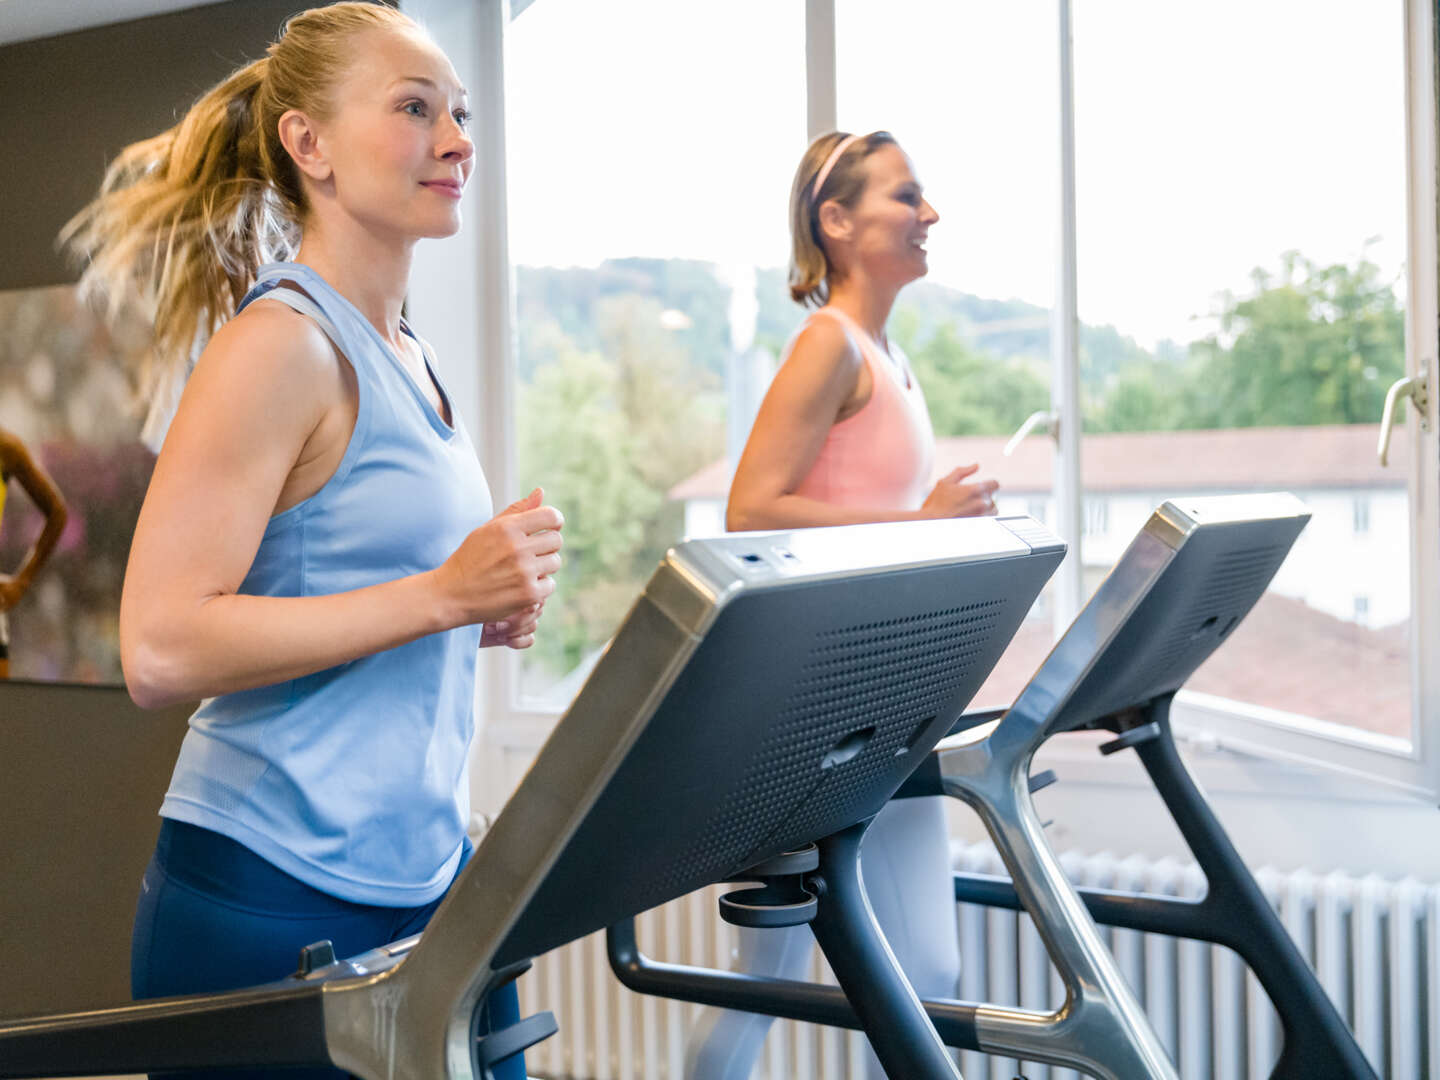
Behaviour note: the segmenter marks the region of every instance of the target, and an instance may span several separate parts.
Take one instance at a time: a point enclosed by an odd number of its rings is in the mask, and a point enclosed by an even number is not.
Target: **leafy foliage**
[[[598,298],[589,314],[599,348],[582,350],[552,326],[537,332],[536,342],[546,357],[518,393],[520,490],[543,485],[547,500],[566,514],[564,565],[559,587],[546,608],[543,633],[537,636],[535,660],[552,671],[569,671],[610,634],[665,548],[681,530],[681,508],[667,499],[668,489],[722,452],[723,410],[716,377],[690,359],[689,351],[660,325],[660,303],[642,295],[614,295]]]
[[[1192,345],[1189,359],[1188,416],[1173,425],[1200,428],[1368,423],[1378,420],[1387,386],[1404,373],[1404,316],[1391,285],[1380,281],[1376,266],[1363,260],[1356,266],[1332,265],[1321,268],[1293,252],[1285,256],[1283,276],[1276,282],[1256,270],[1254,294],[1241,300],[1226,294],[1218,334]]]

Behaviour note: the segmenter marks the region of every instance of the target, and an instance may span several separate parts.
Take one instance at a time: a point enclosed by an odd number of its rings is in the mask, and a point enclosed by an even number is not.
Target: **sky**
[[[1249,290],[1254,267],[1278,272],[1281,253],[1294,249],[1319,262],[1353,261],[1365,252],[1399,288],[1404,256],[1403,8],[1399,0],[1073,0],[1078,287],[1081,320],[1115,326],[1147,346],[1164,337],[1187,342],[1210,331],[1219,292]],[[725,265],[779,266],[787,258],[786,205],[793,170],[805,146],[804,0],[538,0],[515,19],[506,48],[512,258],[521,265],[588,265],[626,255],[707,259]],[[1059,107],[1058,0],[836,0],[838,119],[841,130],[890,129],[908,152],[941,217],[929,244],[931,280],[984,296],[1050,304],[1058,275]]]

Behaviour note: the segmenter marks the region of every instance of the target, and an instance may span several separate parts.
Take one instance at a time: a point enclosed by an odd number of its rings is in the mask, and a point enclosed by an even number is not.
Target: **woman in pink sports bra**
[[[924,398],[902,351],[888,340],[885,327],[899,289],[927,273],[925,240],[939,216],[926,200],[910,161],[888,132],[863,135],[827,134],[813,141],[802,159],[791,191],[791,297],[817,309],[793,338],[759,412],[733,480],[726,521],[732,531],[994,514],[994,480],[973,481],[974,463],[954,469],[931,487],[934,438]],[[892,803],[876,817],[862,848],[862,872],[868,897],[893,951],[920,997],[954,997],[959,973],[958,936],[943,802],[933,797]],[[689,1080],[746,1080],[758,1057],[771,1017],[710,1009],[692,1034],[686,1053]],[[749,973],[796,979],[807,976],[813,940],[808,926],[777,930],[740,930],[739,966]],[[885,1075],[872,1053],[867,1074],[874,1080]]]

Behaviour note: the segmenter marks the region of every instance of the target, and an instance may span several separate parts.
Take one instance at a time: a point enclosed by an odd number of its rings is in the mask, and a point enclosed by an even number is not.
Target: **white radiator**
[[[1380,1076],[1390,1080],[1440,1080],[1440,887],[1415,882],[1261,869],[1256,877]],[[1207,944],[1102,927],[1101,932],[1186,1080],[1265,1080],[1278,1054],[1281,1031],[1264,991],[1234,953]],[[550,1008],[559,1020],[560,1033],[526,1054],[529,1074],[559,1080],[682,1080],[685,1037],[700,1007],[631,993],[614,980],[606,960],[603,933],[543,956],[520,982],[523,1014]],[[1064,996],[1029,916],[963,904],[959,906],[962,968],[959,998],[1039,1009],[1056,1008]],[[641,917],[638,929],[641,950],[653,958],[726,969],[730,963],[732,928],[717,915],[716,898],[727,886],[703,890]],[[754,1080],[864,1080],[860,1034],[787,1021],[773,1023]],[[1204,885],[1198,868],[1175,861],[1068,853],[1061,860],[1075,883],[1174,896],[1198,896]],[[1080,1075],[1070,1070],[964,1052],[959,1060],[966,1080],[1072,1080]],[[956,849],[956,867],[986,873],[1004,872],[991,847],[978,845]],[[816,949],[813,978],[834,983]]]

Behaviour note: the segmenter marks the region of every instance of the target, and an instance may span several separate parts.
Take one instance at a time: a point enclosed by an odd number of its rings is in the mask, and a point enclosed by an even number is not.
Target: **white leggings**
[[[897,960],[919,997],[955,997],[960,969],[957,922],[943,797],[891,801],[879,814],[868,831],[861,847],[861,871],[868,900]],[[687,1040],[686,1080],[749,1080],[773,1016],[707,1008]],[[738,929],[738,971],[787,979],[807,979],[814,937],[808,925],[777,929]],[[869,1052],[867,1074],[870,1080],[885,1080],[885,1074],[874,1054]]]

